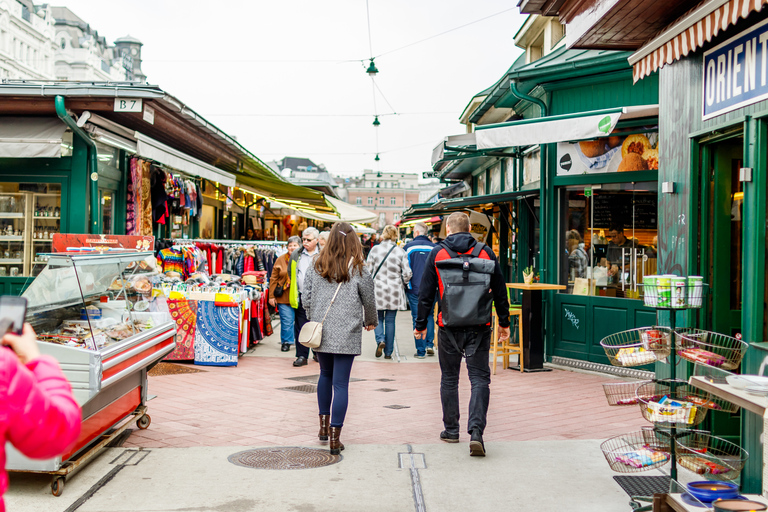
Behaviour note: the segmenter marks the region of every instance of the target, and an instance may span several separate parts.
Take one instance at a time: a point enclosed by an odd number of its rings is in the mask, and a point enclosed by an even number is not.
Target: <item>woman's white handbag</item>
[[[336,291],[330,303],[327,311],[321,322],[315,322],[311,321],[304,324],[299,334],[298,342],[304,346],[312,349],[317,348],[320,346],[322,339],[322,325],[337,295],[342,283],[340,282],[337,287]]]

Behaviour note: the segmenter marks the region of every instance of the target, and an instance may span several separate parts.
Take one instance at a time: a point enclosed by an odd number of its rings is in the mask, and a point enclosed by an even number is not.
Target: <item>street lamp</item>
[[[378,155],[377,153],[374,160],[378,162],[379,161],[380,161],[379,153]]]
[[[375,118],[373,122],[373,126],[376,127],[380,126],[381,123],[380,122],[378,116],[375,116]]]
[[[375,65],[374,62],[374,58],[370,58],[370,63],[366,71],[367,74],[372,77],[375,77],[378,72],[378,70]]]

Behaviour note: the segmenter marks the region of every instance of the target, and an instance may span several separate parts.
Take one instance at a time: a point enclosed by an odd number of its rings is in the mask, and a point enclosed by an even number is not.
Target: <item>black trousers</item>
[[[485,428],[490,395],[489,386],[491,378],[489,355],[491,332],[489,328],[473,329],[462,329],[439,327],[438,355],[441,372],[441,380],[440,391],[444,426],[447,433],[459,434],[459,395],[458,388],[461,360],[466,358],[466,365],[471,386],[467,432],[471,434],[476,428],[482,434]],[[464,350],[469,347],[475,348],[471,356],[466,356]]]
[[[307,359],[309,358],[309,348],[303,345],[298,342],[300,330],[308,321],[306,313],[300,301],[299,302],[298,308],[295,309],[294,331],[295,337],[295,349],[296,357],[303,357]]]

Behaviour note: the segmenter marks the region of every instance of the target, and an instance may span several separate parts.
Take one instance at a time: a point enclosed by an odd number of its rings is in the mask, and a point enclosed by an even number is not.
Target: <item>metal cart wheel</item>
[[[52,480],[51,489],[52,495],[57,496],[57,497],[62,495],[64,488],[65,481],[64,477],[57,477]]]
[[[151,422],[151,417],[147,414],[146,414],[140,418],[136,423],[138,428],[142,430],[146,429],[150,426]]]

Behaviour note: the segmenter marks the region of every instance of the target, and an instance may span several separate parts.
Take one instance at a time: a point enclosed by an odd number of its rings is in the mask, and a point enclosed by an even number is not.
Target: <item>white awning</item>
[[[625,107],[523,120],[491,125],[477,126],[475,131],[477,149],[482,150],[503,148],[592,139],[607,136],[613,131],[620,120],[658,116],[658,105],[647,105]]]
[[[369,211],[350,204],[335,198],[326,195],[326,201],[330,203],[338,213],[339,217],[339,220],[350,223],[356,222],[359,223],[364,223],[373,222],[378,219],[378,214]]]
[[[0,117],[0,158],[60,158],[62,139],[66,126],[59,118],[9,117]]]
[[[476,144],[475,133],[464,134],[454,135],[446,137],[433,149],[431,163],[432,168],[438,162],[443,159],[444,155],[445,147],[473,146]]]
[[[137,154],[142,157],[154,160],[169,166],[192,176],[196,176],[216,182],[224,186],[231,187],[237,186],[235,176],[210,165],[182,152],[161,143],[136,131],[135,136],[137,140]]]

